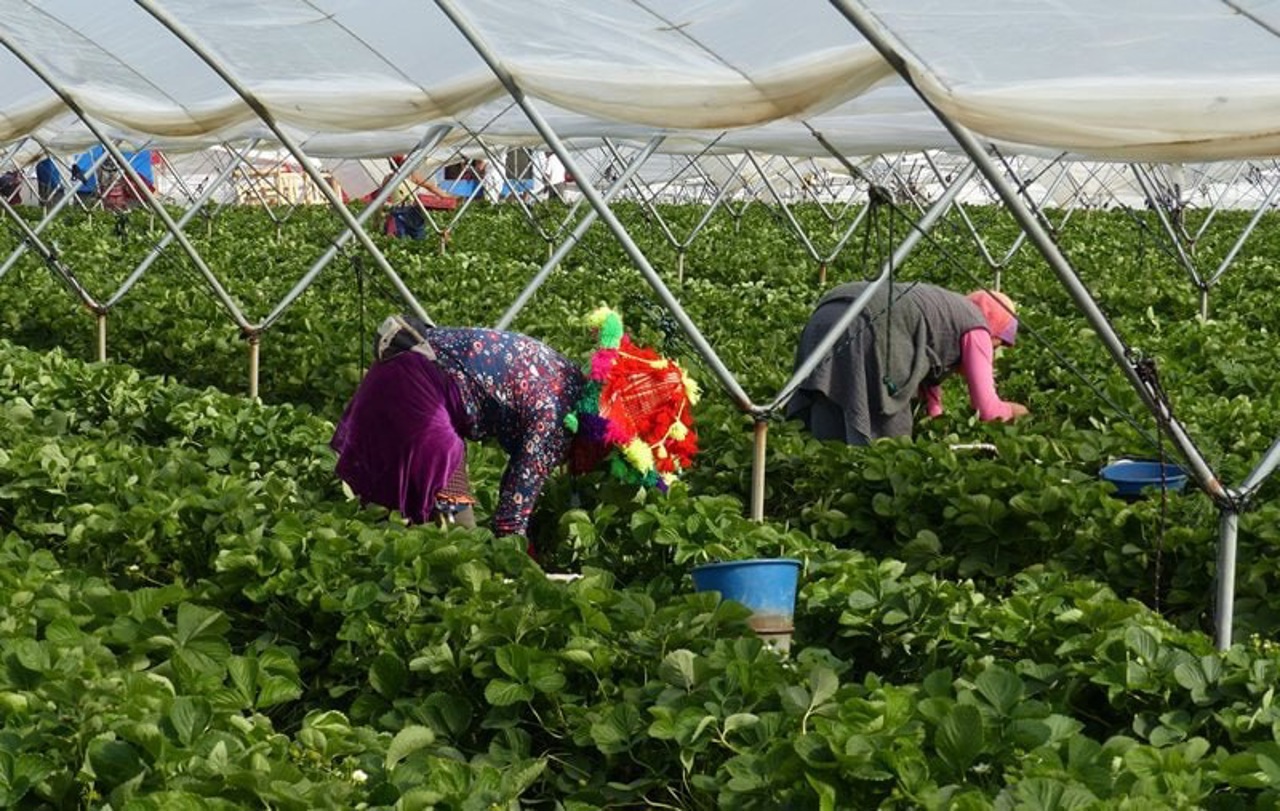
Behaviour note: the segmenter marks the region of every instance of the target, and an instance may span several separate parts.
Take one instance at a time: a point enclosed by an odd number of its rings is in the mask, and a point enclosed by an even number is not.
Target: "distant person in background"
[[[37,191],[40,204],[45,205],[55,203],[64,193],[61,174],[56,162],[50,157],[46,156],[37,163],[36,168]]]
[[[0,174],[0,195],[12,206],[20,205],[21,200],[22,178],[22,172],[18,170],[10,170]]]
[[[421,191],[442,199],[452,199],[452,195],[427,178],[414,171],[395,188],[388,199],[389,209],[386,225],[386,232],[392,236],[420,240],[425,238],[427,222],[423,207],[416,198]],[[390,182],[395,173],[403,164],[406,159],[404,155],[397,155],[390,158],[391,171],[383,179],[383,186]]]
[[[936,286],[918,283],[899,283],[882,287],[848,327],[827,356],[802,383],[787,407],[787,416],[801,420],[817,439],[838,439],[852,445],[864,445],[880,437],[911,436],[913,427],[912,402],[922,399],[929,417],[943,414],[940,382],[958,370],[968,385],[970,403],[983,421],[1016,419],[1029,413],[1024,405],[999,399],[994,382],[994,349],[1015,344],[1018,323],[1013,302],[1000,292],[981,290],[965,296]],[[795,369],[809,356],[851,304],[869,286],[867,282],[853,282],[833,289],[821,299],[802,333],[795,361]]]
[[[448,164],[443,171],[444,179],[452,181],[472,181],[479,182],[484,180],[487,172],[487,163],[485,159],[468,159]]]
[[[463,180],[473,180],[481,183],[487,175],[487,161],[484,159],[473,159],[468,162],[459,173],[458,179]]]

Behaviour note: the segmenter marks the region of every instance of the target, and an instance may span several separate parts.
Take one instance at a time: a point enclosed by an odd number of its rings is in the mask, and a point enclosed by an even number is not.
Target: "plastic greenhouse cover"
[[[1045,146],[1099,157],[1151,161],[1207,160],[1280,155],[1280,3],[1275,0],[1168,0],[1122,3],[1105,0],[1037,1],[971,0],[866,0],[858,5],[868,8],[901,46],[917,84],[944,114],[991,139]]]
[[[366,156],[405,150],[441,120],[479,129],[509,102],[506,91],[466,38],[434,3],[423,0],[136,0],[2,0],[0,9],[0,117],[0,143],[34,134],[71,148],[93,140],[51,89],[14,54],[22,54],[111,134],[186,148],[271,134],[253,110],[208,64],[146,9],[171,18],[312,154]],[[845,17],[829,2],[630,0],[452,0],[459,12],[565,137],[645,139],[657,130],[669,133],[668,150],[696,152],[711,141],[726,152],[750,148],[791,155],[825,155],[814,130],[848,154],[947,146],[950,137]],[[1106,0],[965,0],[863,0],[902,51],[916,82],[938,108],[986,138],[1028,150],[1122,160],[1201,160],[1280,155],[1280,0],[1180,0],[1119,4]],[[538,136],[519,111],[508,111],[493,126],[494,137],[525,144]]]

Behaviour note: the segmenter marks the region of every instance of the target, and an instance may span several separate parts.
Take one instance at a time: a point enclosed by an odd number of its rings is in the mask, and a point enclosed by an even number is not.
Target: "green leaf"
[[[534,694],[532,686],[517,683],[502,679],[493,679],[486,685],[484,693],[486,699],[492,706],[507,706],[531,700]]]
[[[383,767],[390,770],[410,755],[432,744],[436,738],[433,731],[427,727],[418,725],[412,725],[401,729],[394,737],[388,747]]]
[[[1125,643],[1127,648],[1149,663],[1154,662],[1158,654],[1159,648],[1159,641],[1151,632],[1144,628],[1135,625],[1127,627],[1125,631]]]
[[[839,687],[839,679],[833,669],[819,666],[815,668],[810,674],[808,679],[811,696],[811,707],[816,708],[830,701],[835,695]]]
[[[630,704],[615,704],[604,713],[590,728],[591,737],[597,748],[605,754],[617,754],[631,749],[634,737],[641,727],[641,717],[638,709]]]
[[[253,706],[260,710],[298,699],[302,694],[302,688],[296,676],[292,677],[277,675],[262,675],[259,680],[260,685],[257,699]]]
[[[436,692],[427,697],[421,704],[423,717],[439,735],[455,737],[461,736],[469,729],[473,715],[472,707],[469,699],[465,696],[450,693]]]
[[[18,663],[28,670],[38,673],[43,673],[51,668],[50,655],[44,644],[34,639],[25,638],[13,641],[13,651]]]
[[[169,719],[172,724],[180,742],[188,748],[207,729],[212,717],[212,711],[208,701],[202,698],[189,696],[180,696],[175,698],[169,713]]]
[[[985,743],[985,739],[981,716],[977,708],[966,704],[957,704],[938,726],[935,736],[935,745],[939,755],[958,777],[962,775],[980,754]]]
[[[1015,787],[1016,807],[1022,811],[1068,811],[1090,807],[1098,802],[1098,798],[1084,787],[1045,778],[1028,778],[1018,782]]]
[[[760,719],[757,714],[745,713],[734,713],[725,718],[723,725],[723,731],[726,736],[735,731],[755,727],[760,723]]]
[[[123,741],[99,738],[90,742],[88,749],[88,760],[97,781],[109,790],[130,780],[142,772],[146,768],[138,753],[129,744]]]
[[[207,654],[219,653],[228,647],[223,637],[230,628],[230,624],[223,612],[188,603],[184,603],[179,606],[176,628],[176,639],[180,646],[201,651]]]
[[[382,592],[376,583],[365,581],[355,584],[349,588],[343,601],[343,608],[347,611],[363,611],[377,602]]]
[[[1021,679],[1013,673],[998,666],[991,666],[978,675],[974,682],[978,691],[1001,716],[1009,716],[1022,700],[1025,689]]]
[[[387,699],[394,699],[400,695],[403,690],[408,678],[408,670],[400,658],[389,652],[383,652],[376,657],[369,670],[369,681],[374,690]]]
[[[410,670],[417,672],[425,672],[436,674],[448,672],[456,667],[452,650],[447,642],[442,642],[422,648],[417,656],[410,661]]]
[[[835,787],[830,783],[819,779],[813,773],[805,773],[806,780],[818,796],[817,811],[836,811],[837,793]]]
[[[692,651],[685,649],[678,649],[668,654],[663,660],[660,666],[659,672],[662,679],[669,684],[689,690],[697,684],[697,656]]]
[[[1205,693],[1210,683],[1199,661],[1179,663],[1174,669],[1174,676],[1179,685],[1191,692],[1193,699],[1201,701],[1206,698]]]
[[[544,757],[503,769],[501,781],[501,786],[503,793],[509,796],[518,798],[542,775],[546,768],[548,762]]]
[[[557,663],[553,661],[541,661],[533,663],[530,667],[529,678],[529,684],[538,691],[547,694],[554,694],[560,692],[566,684],[566,680]]]

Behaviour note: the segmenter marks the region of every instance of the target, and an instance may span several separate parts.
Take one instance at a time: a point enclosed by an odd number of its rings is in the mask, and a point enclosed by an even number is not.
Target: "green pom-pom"
[[[611,475],[623,483],[631,483],[630,480],[634,474],[634,470],[627,464],[620,454],[615,452],[610,455],[609,462]]]
[[[614,310],[606,306],[602,306],[589,313],[585,320],[588,325],[597,328],[599,332],[598,338],[600,347],[611,349],[619,348],[623,332],[623,325],[620,315]]]
[[[600,395],[603,389],[603,384],[598,381],[587,381],[583,387],[583,392],[575,408],[575,411],[586,414],[597,414],[599,411],[599,405]]]
[[[602,347],[612,349],[619,348],[623,334],[623,325],[620,317],[615,311],[610,311],[600,328],[599,342]]]
[[[571,412],[565,416],[563,423],[567,430],[572,433],[577,433],[579,426],[579,422],[577,414],[575,412]]]

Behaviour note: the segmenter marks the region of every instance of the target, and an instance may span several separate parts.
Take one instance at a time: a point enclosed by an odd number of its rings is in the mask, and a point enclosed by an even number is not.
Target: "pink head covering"
[[[968,294],[967,298],[977,306],[981,312],[992,336],[999,338],[1008,346],[1015,343],[1018,326],[1018,320],[1014,314],[1016,306],[1009,297],[999,291],[980,290]]]

